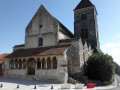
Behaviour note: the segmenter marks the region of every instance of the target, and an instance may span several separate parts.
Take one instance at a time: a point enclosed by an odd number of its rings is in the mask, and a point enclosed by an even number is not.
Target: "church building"
[[[90,0],[81,0],[80,2],[74,10],[74,34],[69,30],[58,20],[48,12],[46,8],[42,5],[40,7],[28,25],[25,30],[25,43],[21,45],[15,45],[13,48],[13,52],[6,57],[6,61],[4,65],[4,77],[16,78],[32,80],[38,80],[43,81],[56,82],[63,83],[68,81],[68,78],[72,76],[75,77],[79,76],[80,77],[84,76],[84,67],[85,63],[92,54],[97,52],[101,52],[99,42],[99,38],[97,20],[97,12],[95,7],[91,2]]]

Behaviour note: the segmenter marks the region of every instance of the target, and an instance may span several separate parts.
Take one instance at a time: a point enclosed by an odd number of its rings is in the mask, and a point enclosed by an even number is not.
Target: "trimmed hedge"
[[[115,67],[113,62],[113,58],[110,56],[106,54],[100,53],[95,53],[97,54],[92,54],[94,55],[90,56],[86,64],[86,68],[87,70],[86,71],[88,72],[86,72],[89,79],[97,80],[104,81],[110,81],[114,78],[113,77],[115,71]]]

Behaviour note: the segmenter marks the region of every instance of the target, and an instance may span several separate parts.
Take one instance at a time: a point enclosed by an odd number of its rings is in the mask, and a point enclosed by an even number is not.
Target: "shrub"
[[[89,58],[86,64],[88,65],[86,67],[87,71],[86,69],[87,73],[86,71],[88,78],[95,80],[105,81],[109,81],[112,80],[114,74],[115,68],[113,61],[113,58],[110,56],[106,54],[101,53],[98,53],[94,54],[91,56]]]

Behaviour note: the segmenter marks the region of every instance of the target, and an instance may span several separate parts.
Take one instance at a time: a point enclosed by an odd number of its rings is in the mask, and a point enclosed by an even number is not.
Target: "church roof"
[[[7,53],[3,53],[5,54],[1,54],[0,57],[0,63],[4,63],[5,61],[5,57],[9,54]]]
[[[72,38],[73,36],[74,38],[74,34],[71,32],[70,31],[70,30],[66,28],[63,24],[52,15],[50,13],[42,4],[36,13],[33,17],[32,19],[26,28],[26,29],[31,25],[29,24],[33,22],[32,21],[38,13],[38,16],[40,11],[41,13],[41,9],[45,10],[45,12],[47,12],[53,19],[54,20],[58,23],[60,27],[60,31],[67,35],[68,36]]]
[[[73,33],[64,26],[60,21],[55,18],[59,24],[60,26],[60,31],[67,35],[68,36],[72,38],[74,37]]]
[[[60,31],[72,38],[73,37],[74,37],[73,33],[71,32],[70,31],[70,30],[65,27],[60,21],[50,14],[50,13],[42,4],[40,8],[42,8],[47,12],[48,12],[51,17],[60,25]]]
[[[26,45],[22,44],[20,45],[16,45],[13,47],[24,47]]]
[[[91,2],[90,0],[81,0],[81,1],[74,10],[75,10],[88,7],[94,6]]]
[[[63,55],[63,54],[65,51],[69,46],[70,45],[58,45],[60,46],[55,46],[43,47],[37,48],[23,49],[19,49],[8,55],[6,58],[17,58],[22,57],[35,56],[39,56],[52,55]]]

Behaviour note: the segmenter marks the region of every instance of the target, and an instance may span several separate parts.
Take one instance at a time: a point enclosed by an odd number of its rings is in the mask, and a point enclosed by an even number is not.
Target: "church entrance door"
[[[28,70],[27,74],[30,75],[35,75],[35,70],[36,62],[34,58],[29,58],[31,59],[28,59],[27,63],[28,65],[27,72]]]

